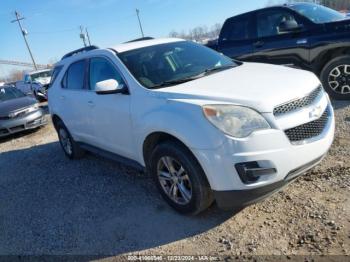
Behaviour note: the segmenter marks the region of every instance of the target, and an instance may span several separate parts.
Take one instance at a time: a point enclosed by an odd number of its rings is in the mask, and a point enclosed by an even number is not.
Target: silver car
[[[2,137],[19,132],[30,129],[34,129],[44,125],[47,123],[43,110],[39,106],[37,100],[24,94],[24,93],[14,87],[10,86],[2,86],[0,89],[0,137]]]

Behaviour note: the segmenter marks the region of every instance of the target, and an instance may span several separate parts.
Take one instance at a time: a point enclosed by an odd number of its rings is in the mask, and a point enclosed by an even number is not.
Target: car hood
[[[292,100],[304,97],[320,85],[320,82],[314,74],[307,71],[289,68],[289,67],[255,63],[243,63],[242,65],[231,69],[220,72],[192,81],[186,83],[157,90],[157,95],[169,99],[183,99],[194,100],[201,104],[210,103],[229,103],[251,107],[262,113],[272,112],[276,106]]]
[[[46,85],[50,83],[51,79],[51,77],[42,77],[38,78],[34,81],[41,84],[42,85]]]
[[[9,100],[5,101],[0,101],[0,117],[4,117],[8,116],[9,113],[22,109],[35,104],[37,101],[36,99],[29,97],[25,96],[27,97],[23,97]]]
[[[344,17],[344,19],[336,21],[325,23],[325,27],[329,30],[336,30],[338,31],[342,29],[343,30],[349,30],[350,26],[350,17]]]

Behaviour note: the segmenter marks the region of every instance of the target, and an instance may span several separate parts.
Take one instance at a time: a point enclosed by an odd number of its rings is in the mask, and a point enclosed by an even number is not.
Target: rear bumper
[[[42,110],[40,108],[39,110],[21,118],[0,121],[0,137],[4,137],[13,134],[27,130],[34,129],[44,125],[47,124],[47,121]]]
[[[268,197],[281,190],[300,176],[309,170],[316,165],[322,160],[324,156],[321,157],[294,170],[288,173],[284,180],[280,181],[261,187],[253,189],[247,190],[241,190],[219,191],[213,191],[217,204],[221,209],[227,209],[240,208],[248,206],[258,202]]]

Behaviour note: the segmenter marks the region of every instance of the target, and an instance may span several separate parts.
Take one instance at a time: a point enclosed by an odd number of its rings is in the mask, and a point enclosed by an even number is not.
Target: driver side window
[[[283,10],[271,10],[267,11],[261,12],[257,14],[257,34],[259,38],[279,35],[284,34],[284,33],[279,30],[281,24],[288,21],[291,22],[295,22],[296,24],[300,24],[296,19],[293,14],[287,11]]]
[[[123,79],[120,74],[116,69],[114,65],[107,60],[108,59],[97,57],[99,58],[93,58],[90,60],[90,64],[89,83],[90,90],[95,90],[95,86],[98,82],[111,79],[117,80],[119,84],[125,84]]]

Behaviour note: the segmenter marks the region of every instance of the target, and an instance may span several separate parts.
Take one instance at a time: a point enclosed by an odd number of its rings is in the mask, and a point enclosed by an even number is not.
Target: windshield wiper
[[[179,84],[195,80],[205,76],[211,73],[218,71],[220,71],[235,67],[237,66],[233,64],[232,65],[228,65],[210,68],[205,70],[205,71],[193,76],[180,79],[171,80],[162,82],[162,83],[155,85],[151,87],[153,89],[170,86],[173,85]]]
[[[216,67],[210,68],[205,70],[204,73],[207,74],[218,71],[220,71],[228,69],[235,67],[237,66],[233,64],[229,65],[227,65]]]
[[[195,80],[204,76],[206,75],[204,73],[200,73],[200,74],[193,76],[180,79],[178,79],[166,81],[163,82],[154,86],[152,86],[152,90],[154,88],[157,88],[169,86],[183,83]]]

